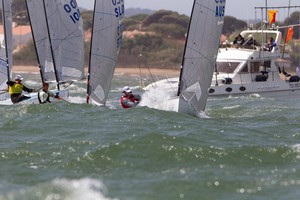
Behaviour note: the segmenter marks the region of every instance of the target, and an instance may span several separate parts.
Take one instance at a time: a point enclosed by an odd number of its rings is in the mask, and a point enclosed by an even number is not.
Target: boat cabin
[[[233,42],[229,43],[228,42],[219,48],[215,71],[209,91],[210,95],[244,94],[247,93],[264,93],[284,90],[288,91],[293,89],[290,83],[300,82],[299,76],[287,73],[287,71],[291,71],[291,63],[289,60],[289,55],[283,53],[283,44],[281,44],[282,34],[279,30],[247,30],[240,33]]]

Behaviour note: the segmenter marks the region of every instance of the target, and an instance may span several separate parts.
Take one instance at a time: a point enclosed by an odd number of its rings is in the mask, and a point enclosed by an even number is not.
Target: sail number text
[[[70,0],[70,3],[69,4],[65,4],[64,6],[64,10],[69,14],[70,14],[70,16],[71,20],[75,23],[79,21],[80,19],[80,11],[78,7],[77,2],[74,0]]]
[[[218,17],[224,17],[225,13],[225,4],[226,0],[215,0],[215,1],[217,5],[216,4],[215,16]]]
[[[116,17],[120,17],[120,16],[124,15],[125,11],[124,2],[124,0],[112,0],[112,3],[115,7],[114,12],[115,10],[115,15]]]

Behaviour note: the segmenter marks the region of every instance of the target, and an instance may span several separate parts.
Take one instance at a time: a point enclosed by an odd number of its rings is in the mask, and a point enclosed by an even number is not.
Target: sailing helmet
[[[15,80],[22,80],[24,79],[20,76],[22,75],[16,75],[15,78]]]
[[[126,93],[124,92],[128,93],[132,92],[131,89],[127,86],[125,86],[124,88],[123,86],[122,93]]]

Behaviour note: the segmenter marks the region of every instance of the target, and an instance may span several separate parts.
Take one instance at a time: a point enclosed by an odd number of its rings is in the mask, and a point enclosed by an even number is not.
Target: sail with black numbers
[[[64,1],[58,0],[44,0],[44,2],[46,17],[50,38],[50,45],[52,49],[52,54],[54,58],[54,64],[58,81],[81,80],[84,76],[84,39],[83,22],[81,17],[79,8],[76,0],[68,0]]]
[[[78,6],[76,0],[68,0],[64,1],[58,0],[27,0],[27,6],[30,18],[32,30],[37,52],[39,64],[41,69],[42,78],[46,81],[56,80],[58,82],[80,80],[84,77],[84,37],[83,24]]]
[[[114,0],[110,1],[95,1],[94,10],[94,16],[91,43],[90,57],[88,74],[87,95],[87,103],[93,103],[99,105],[105,105],[110,88],[118,57],[122,42],[122,34],[124,27],[124,19],[125,15],[124,0],[119,0],[117,1]]]
[[[178,111],[190,114],[197,113],[204,111],[206,105],[208,94],[208,89],[210,86],[215,66],[221,32],[224,22],[225,0],[212,1],[210,0],[195,0],[192,11],[186,44],[183,58],[178,90],[179,102]]]

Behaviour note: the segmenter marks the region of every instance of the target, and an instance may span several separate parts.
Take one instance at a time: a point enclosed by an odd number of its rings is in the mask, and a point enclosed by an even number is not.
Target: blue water
[[[85,82],[80,82],[71,87],[71,103],[61,102],[55,104],[0,106],[0,161],[1,165],[0,176],[0,200],[96,200],[109,199],[132,200],[174,199],[201,200],[223,199],[234,200],[270,200],[298,200],[300,195],[300,104],[299,97],[266,98],[254,95],[244,97],[210,98],[207,103],[206,118],[196,118],[183,114],[153,109],[147,106],[124,110],[119,106],[120,89],[125,85],[131,86],[136,93],[144,93],[138,86],[139,78],[119,75],[114,78],[107,108],[84,104],[85,98]],[[36,86],[37,82],[32,75],[27,77],[34,80],[26,83],[30,86]]]

